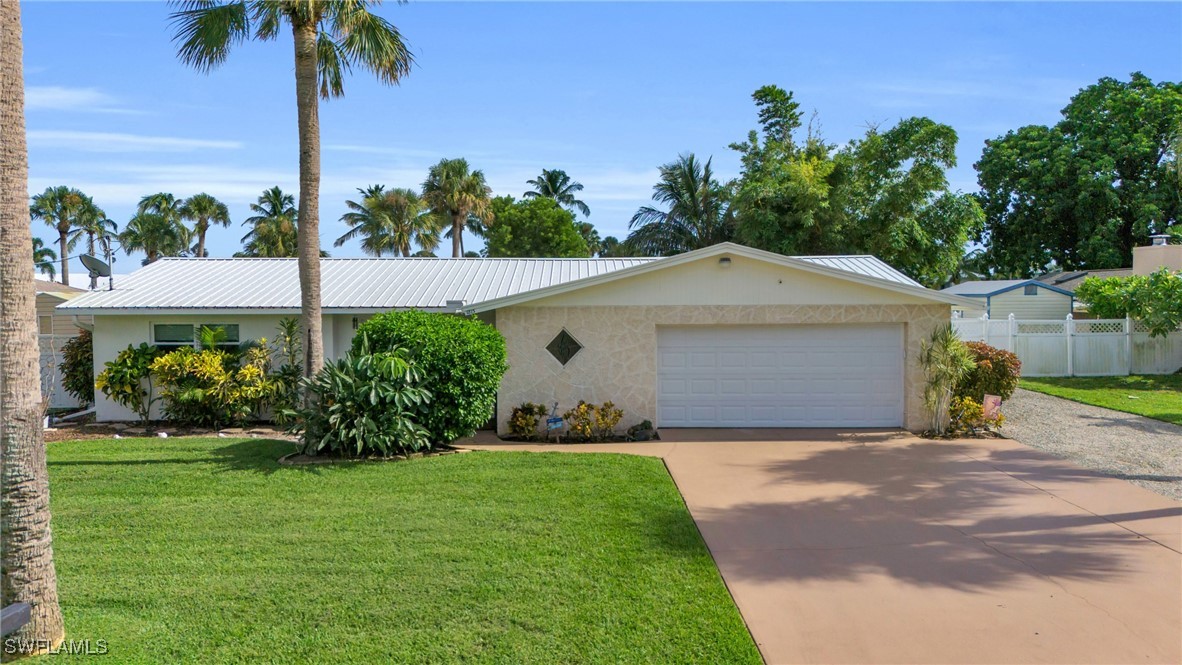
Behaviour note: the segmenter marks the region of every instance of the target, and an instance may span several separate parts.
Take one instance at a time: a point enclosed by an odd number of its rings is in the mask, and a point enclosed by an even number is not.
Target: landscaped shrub
[[[280,365],[271,377],[274,382],[274,392],[272,400],[273,418],[276,423],[283,424],[289,421],[290,417],[299,406],[300,396],[300,382],[303,371],[301,356],[302,349],[297,318],[284,318],[279,322],[273,352]]]
[[[567,427],[568,437],[574,441],[592,442],[612,440],[614,434],[614,429],[621,419],[623,414],[622,410],[616,408],[612,402],[608,401],[599,406],[581,400],[576,406],[566,412],[563,417]]]
[[[276,383],[267,375],[270,368],[270,350],[264,338],[258,344],[248,345],[237,355],[213,348],[194,349],[190,347],[182,347],[155,359],[150,368],[159,381],[166,418],[179,424],[213,426],[244,422],[258,417],[273,395]]]
[[[514,437],[526,440],[533,440],[539,437],[539,425],[542,418],[546,416],[547,411],[544,405],[530,402],[525,402],[512,410],[508,424],[510,435]]]
[[[504,339],[496,329],[477,320],[458,316],[409,310],[378,315],[362,324],[354,340],[353,353],[360,353],[362,340],[368,339],[369,348],[376,352],[387,352],[399,347],[409,348],[417,369],[433,396],[430,410],[422,415],[421,425],[429,431],[432,443],[447,443],[472,433],[492,417],[501,378],[507,369]]]
[[[153,394],[154,389],[151,368],[152,362],[161,354],[156,347],[142,343],[137,347],[129,346],[118,355],[116,359],[105,364],[105,368],[95,380],[95,387],[110,399],[123,406],[136,412],[142,422],[149,421],[151,406],[157,399]]]
[[[956,396],[971,398],[979,403],[983,402],[984,395],[988,394],[1000,396],[1004,400],[1009,399],[1018,386],[1020,378],[1021,364],[1015,353],[994,347],[982,342],[970,341],[965,344],[974,362],[974,367],[957,383]]]
[[[950,404],[950,420],[948,433],[956,435],[973,434],[986,429],[998,429],[1003,425],[1005,418],[999,411],[993,418],[985,418],[982,404],[971,398],[958,396],[953,398]]]
[[[409,351],[401,348],[371,354],[361,334],[361,349],[347,354],[345,358],[329,363],[314,377],[303,382],[303,388],[313,396],[312,406],[298,410],[296,424],[290,431],[301,433],[304,453],[310,455],[332,451],[345,456],[378,454],[386,456],[430,449],[433,442],[429,431],[419,423],[431,413],[432,393],[419,386],[423,378]]]
[[[62,386],[65,391],[83,403],[90,404],[94,402],[95,381],[93,363],[93,350],[92,333],[88,330],[80,330],[79,334],[66,342],[62,348],[62,362],[61,366],[62,380]]]
[[[925,372],[926,382],[924,392],[925,405],[932,419],[930,431],[937,434],[942,433],[947,427],[950,403],[957,387],[968,373],[975,367],[967,346],[957,337],[950,323],[935,329],[929,339],[921,342],[920,362]]]

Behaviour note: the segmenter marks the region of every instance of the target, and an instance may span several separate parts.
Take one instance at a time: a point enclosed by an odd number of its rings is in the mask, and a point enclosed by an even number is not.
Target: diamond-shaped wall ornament
[[[565,366],[583,347],[579,342],[564,329],[545,347],[557,361]]]

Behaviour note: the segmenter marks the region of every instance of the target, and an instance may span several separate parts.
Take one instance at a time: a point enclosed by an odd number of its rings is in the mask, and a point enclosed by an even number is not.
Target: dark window
[[[576,340],[564,329],[545,347],[561,364],[565,365],[584,347]]]
[[[1034,296],[1038,295],[1038,289],[1037,285],[1030,284],[1024,287],[1024,295],[1029,296]]]
[[[160,348],[170,349],[185,346],[195,346],[199,338],[199,332],[202,327],[217,328],[224,330],[225,336],[219,346],[226,348],[236,348],[240,342],[240,333],[238,324],[205,323],[196,325],[192,324],[153,324],[153,344]]]

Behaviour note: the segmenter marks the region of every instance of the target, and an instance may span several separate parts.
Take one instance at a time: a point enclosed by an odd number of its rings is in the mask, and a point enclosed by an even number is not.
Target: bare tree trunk
[[[59,231],[59,246],[60,256],[61,276],[61,283],[68,285],[69,281],[68,256],[68,242],[67,233]]]
[[[20,7],[18,2],[0,1],[0,489],[0,606],[22,601],[32,605],[31,621],[12,636],[20,652],[31,653],[53,650],[64,640],[63,620],[58,602],[50,526],[49,487],[43,438],[38,346],[33,277],[27,261],[31,239],[28,200],[27,150],[25,132]]]
[[[322,328],[320,250],[318,223],[318,201],[320,181],[320,157],[318,109],[317,30],[315,23],[304,24],[293,21],[298,118],[300,183],[297,236],[299,273],[301,290],[301,311],[300,322],[305,351],[304,376],[313,376],[322,368],[324,360]]]
[[[198,240],[196,256],[198,258],[205,258],[205,229],[198,228]]]
[[[453,219],[452,239],[453,247],[453,258],[458,258],[463,256],[463,248],[462,239],[463,223],[460,216],[454,214]]]

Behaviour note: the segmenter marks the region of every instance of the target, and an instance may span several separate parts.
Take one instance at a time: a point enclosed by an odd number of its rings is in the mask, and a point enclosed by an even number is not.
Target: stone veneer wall
[[[927,305],[795,305],[655,306],[511,307],[497,311],[496,325],[506,338],[510,369],[503,378],[497,409],[498,432],[505,433],[507,420],[513,407],[525,401],[544,403],[549,408],[557,399],[560,413],[581,400],[598,403],[609,399],[626,412],[620,427],[626,427],[648,418],[656,422],[656,329],[657,325],[903,323],[906,359],[904,363],[905,409],[904,421],[906,428],[917,432],[927,428],[927,414],[923,404],[923,374],[918,362],[921,341],[927,338],[935,327],[949,322],[949,305]],[[564,328],[584,346],[580,352],[564,367],[544,347]]]

